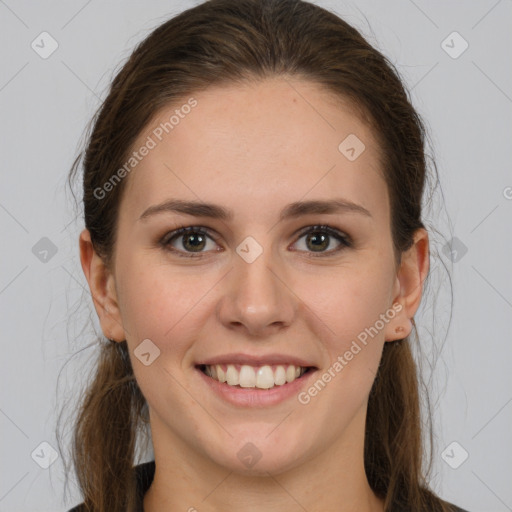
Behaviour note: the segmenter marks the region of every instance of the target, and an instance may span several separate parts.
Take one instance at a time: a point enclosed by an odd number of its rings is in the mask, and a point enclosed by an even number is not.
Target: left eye
[[[344,248],[352,247],[352,243],[349,237],[338,230],[327,226],[312,226],[301,233],[299,240],[304,237],[306,248],[308,248],[308,244],[314,248],[312,256],[328,256],[338,252]],[[329,241],[334,238],[338,243],[337,247],[328,251],[324,250],[331,245]]]
[[[192,226],[188,227],[180,228],[165,235],[160,242],[164,249],[172,251],[181,257],[200,257],[205,251],[208,239],[216,245],[216,238],[210,235],[207,229]],[[310,256],[328,256],[338,252],[344,248],[351,247],[352,243],[349,236],[329,226],[312,226],[301,232],[297,243],[300,239],[305,238],[306,252],[311,252]],[[338,242],[338,247],[327,251],[326,250],[331,244],[332,237]],[[176,248],[175,243],[180,243],[183,249]],[[312,248],[312,252],[307,250]]]

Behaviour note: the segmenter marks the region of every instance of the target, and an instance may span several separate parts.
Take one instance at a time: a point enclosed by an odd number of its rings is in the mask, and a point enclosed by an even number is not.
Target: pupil
[[[204,244],[204,239],[203,235],[198,234],[200,235],[188,234],[190,235],[186,235],[185,240],[186,240],[185,247],[189,246],[193,249],[198,249],[196,248],[202,249],[201,244]],[[195,240],[195,242],[193,241],[190,245],[189,241],[191,240]]]
[[[313,248],[317,248],[324,249],[328,246],[328,242],[326,245],[325,243],[327,239],[327,235],[321,234],[315,233],[317,234],[312,234],[308,237],[308,241],[321,239],[320,244],[318,244],[313,243]]]
[[[308,242],[312,242],[312,248],[315,250],[321,249],[325,249],[328,245],[327,241],[328,237],[327,235],[319,233],[312,233],[307,238]],[[204,244],[204,239],[203,235],[199,234],[188,234],[185,238],[186,241],[185,246],[192,249],[203,249],[202,245]]]

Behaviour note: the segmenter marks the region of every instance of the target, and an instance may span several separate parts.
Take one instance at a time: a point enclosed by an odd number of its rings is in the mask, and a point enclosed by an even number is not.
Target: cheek
[[[348,335],[356,335],[361,331],[375,323],[381,313],[385,312],[391,305],[392,292],[391,265],[373,258],[366,262],[361,258],[358,262],[341,270],[338,274],[332,275],[323,281],[323,286],[315,288],[320,291],[314,293],[317,297],[317,302],[320,306],[319,310],[325,312],[320,316],[332,325],[336,334],[344,338]]]
[[[211,269],[208,273],[196,266],[188,269],[177,266],[173,269],[171,264],[156,258],[149,257],[142,252],[138,254],[131,252],[118,262],[119,300],[123,324],[133,347],[148,337],[163,351],[172,340],[173,348],[177,349],[181,340],[185,343],[200,334],[201,326],[209,321],[215,306],[212,302],[221,298],[224,284],[218,280],[224,272]],[[314,273],[297,268],[288,275],[291,292],[287,300],[303,302],[302,314],[299,305],[295,322],[306,322],[332,358],[345,352],[365,329],[371,328],[389,306],[391,259],[368,250],[338,267],[317,268]]]
[[[394,315],[394,311],[389,312],[391,305],[391,284],[389,266],[374,259],[373,264],[347,269],[336,279],[325,280],[325,286],[320,299],[316,306],[320,319],[329,328],[323,331],[323,343],[331,363],[342,357],[343,372],[347,378],[350,373],[354,379],[370,385],[379,363],[385,338],[385,328]],[[361,371],[364,366],[370,371]]]
[[[336,281],[332,279],[324,294],[323,309],[317,309],[321,322],[329,328],[322,330],[321,346],[326,353],[326,365],[319,371],[316,379],[308,389],[298,397],[299,403],[305,405],[315,418],[323,418],[326,425],[326,436],[335,438],[355,414],[366,403],[380,363],[385,339],[386,313],[389,309],[389,280],[384,272],[359,272],[354,269]],[[391,321],[391,316],[387,316],[387,321]]]
[[[142,257],[127,259],[119,270],[120,290],[120,306],[123,324],[133,347],[143,339],[150,338],[163,352],[172,343],[173,349],[179,348],[180,340],[192,339],[196,334],[189,329],[199,328],[204,316],[207,303],[203,298],[219,279],[217,275],[209,277],[200,273],[200,271],[186,272],[179,268],[174,271],[169,266],[159,261],[156,262]]]

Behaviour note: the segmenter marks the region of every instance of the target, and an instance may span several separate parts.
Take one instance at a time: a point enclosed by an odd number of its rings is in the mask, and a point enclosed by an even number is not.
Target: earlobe
[[[413,318],[420,304],[422,296],[425,278],[428,274],[429,264],[429,248],[428,233],[424,228],[420,228],[415,232],[413,245],[406,251],[402,255],[401,262],[396,277],[393,302],[395,310],[399,310],[393,319],[387,326],[385,337],[385,341],[392,341],[405,338],[412,332],[413,324]]]
[[[393,323],[395,327],[390,326],[386,333],[385,341],[394,341],[406,338],[412,331],[413,325],[411,319],[401,317],[400,323],[397,325],[398,320]]]
[[[89,286],[90,291],[103,333],[107,338],[119,341],[125,340],[124,331],[120,314],[115,288],[114,277],[107,267],[102,259],[95,251],[92,243],[89,231],[85,228],[81,233],[79,239],[81,265]]]

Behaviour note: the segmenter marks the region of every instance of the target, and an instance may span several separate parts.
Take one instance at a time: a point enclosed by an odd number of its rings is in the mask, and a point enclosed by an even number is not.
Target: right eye
[[[191,226],[189,227],[182,227],[168,233],[160,240],[160,244],[164,249],[174,253],[181,257],[200,257],[205,252],[209,252],[203,250],[207,244],[208,238],[215,243],[215,238],[209,235],[207,229],[197,226]],[[173,245],[176,243],[184,248],[183,249],[177,248]]]

